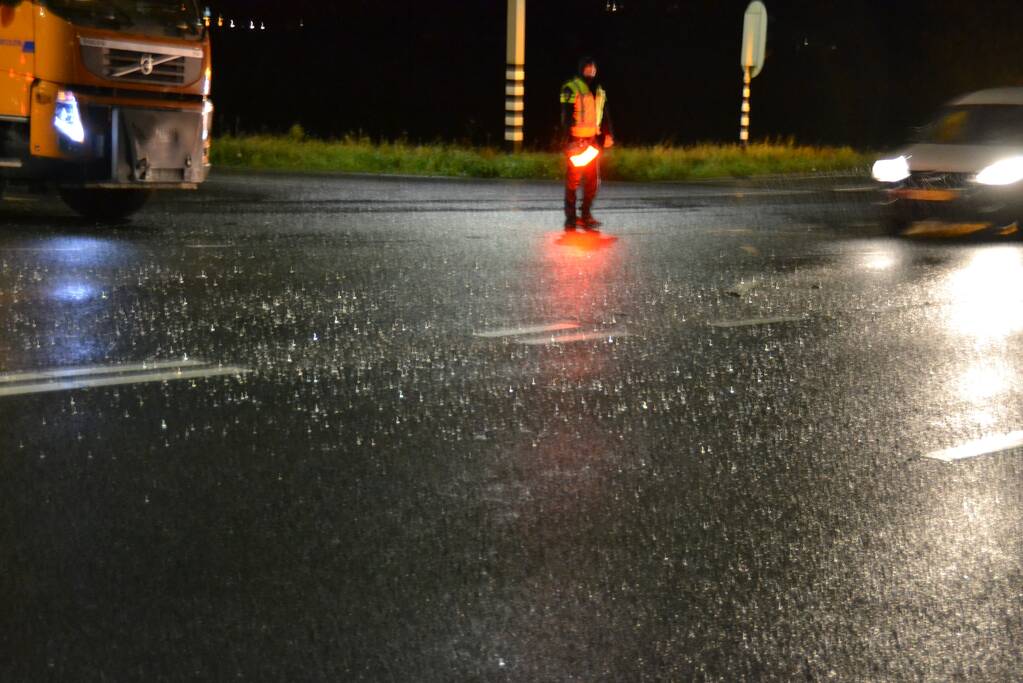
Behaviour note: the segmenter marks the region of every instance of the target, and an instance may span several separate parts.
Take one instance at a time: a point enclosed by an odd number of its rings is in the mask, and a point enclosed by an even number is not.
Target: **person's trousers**
[[[579,168],[574,166],[566,156],[567,169],[565,183],[565,210],[566,224],[575,222],[577,217],[576,211],[577,193],[580,183],[583,187],[583,195],[581,209],[581,216],[586,217],[591,215],[591,208],[597,193],[599,181],[599,156],[583,167]]]

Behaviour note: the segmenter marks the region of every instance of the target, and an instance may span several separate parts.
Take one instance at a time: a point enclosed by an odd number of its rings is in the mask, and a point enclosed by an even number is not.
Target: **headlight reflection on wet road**
[[[971,410],[967,416],[969,421],[984,427],[993,426],[997,421],[995,407],[1001,396],[1012,389],[1012,380],[1016,375],[1015,369],[1002,359],[990,359],[976,362],[968,366],[959,377],[955,388],[959,398],[969,404]]]
[[[1013,448],[1017,445],[1014,429],[1019,428],[1018,419],[1010,414],[1014,394],[1019,388],[1019,373],[1009,339],[1023,330],[1023,253],[1017,247],[1000,246],[979,249],[945,279],[940,289],[947,305],[941,322],[950,336],[949,345],[958,349],[962,359],[951,371],[944,400],[948,402],[941,422],[963,432],[960,436],[972,440],[929,453],[925,457],[948,461],[970,458]]]
[[[965,267],[952,274],[945,284],[944,291],[951,301],[947,321],[949,329],[953,332],[973,339],[978,347],[1001,341],[1023,329],[1023,260],[1018,249],[1010,247],[999,247],[978,252]]]
[[[891,245],[884,245],[884,248],[880,248],[869,252],[860,257],[860,266],[866,270],[875,271],[882,271],[891,269],[900,262],[899,251]]]

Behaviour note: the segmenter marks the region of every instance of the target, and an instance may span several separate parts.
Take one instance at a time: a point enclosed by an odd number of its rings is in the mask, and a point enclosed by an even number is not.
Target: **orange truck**
[[[71,208],[87,217],[117,219],[139,210],[153,190],[194,189],[208,177],[212,105],[210,101],[211,67],[209,32],[193,0],[0,0],[0,181],[54,187]]]

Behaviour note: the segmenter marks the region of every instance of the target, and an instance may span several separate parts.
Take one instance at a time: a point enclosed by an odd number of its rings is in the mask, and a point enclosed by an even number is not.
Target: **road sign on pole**
[[[740,114],[740,144],[745,147],[748,143],[749,137],[751,80],[759,74],[763,66],[766,54],[767,12],[765,5],[759,0],[754,0],[748,6],[744,14],[743,29],[741,42],[740,65],[743,70],[743,95]]]
[[[740,66],[751,69],[751,77],[756,77],[762,69],[766,52],[767,18],[767,11],[765,5],[759,0],[755,0],[747,6],[744,17]]]

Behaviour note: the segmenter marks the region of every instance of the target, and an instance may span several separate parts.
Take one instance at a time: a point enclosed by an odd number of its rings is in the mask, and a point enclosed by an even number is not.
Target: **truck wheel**
[[[150,190],[142,189],[97,189],[75,188],[60,188],[59,193],[63,201],[73,210],[83,216],[91,219],[112,220],[123,219],[139,210],[147,200],[150,194]]]

